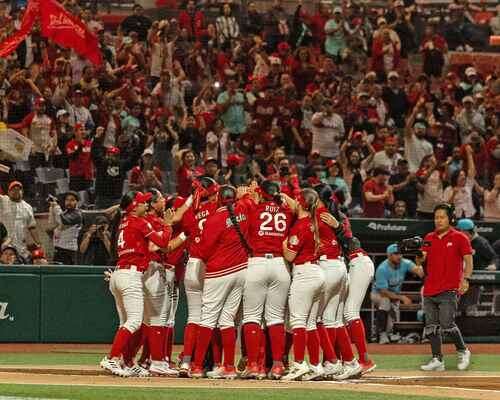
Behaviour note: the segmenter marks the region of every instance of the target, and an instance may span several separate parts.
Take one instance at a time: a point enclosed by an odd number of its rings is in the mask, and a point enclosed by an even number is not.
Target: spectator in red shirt
[[[191,40],[195,39],[199,41],[204,33],[205,19],[204,14],[200,11],[196,11],[195,5],[195,1],[191,0],[187,2],[186,9],[179,14],[179,27],[182,29],[186,29]]]
[[[390,175],[388,171],[383,168],[374,168],[373,177],[365,182],[363,186],[364,210],[363,216],[366,218],[383,218],[385,214],[385,208],[392,205],[394,201],[393,188],[387,184]]]
[[[192,188],[192,184],[194,177],[194,171],[196,159],[193,150],[185,150],[180,154],[180,158],[181,164],[177,171],[177,195],[184,197],[188,197],[191,193]]]
[[[428,25],[425,29],[425,34],[420,47],[423,57],[423,70],[426,75],[430,77],[440,78],[442,75],[442,71],[445,61],[444,56],[448,50],[446,40],[440,35],[436,33],[433,25]]]
[[[374,38],[372,46],[372,69],[376,72],[379,79],[384,80],[388,72],[398,69],[400,58],[400,51],[399,44],[392,38],[389,30],[384,30],[381,34]]]
[[[441,334],[446,334],[454,342],[458,355],[458,370],[465,370],[469,366],[471,354],[465,344],[460,331],[455,322],[455,316],[459,296],[467,292],[469,286],[468,282],[473,270],[473,260],[471,243],[467,236],[452,227],[455,216],[454,207],[448,204],[439,204],[434,210],[435,231],[426,235],[421,257],[417,257],[417,266],[426,260],[426,274],[424,284],[424,309],[426,325],[423,333],[430,341],[433,357],[429,363],[420,367],[425,371],[443,371],[445,367],[441,348],[442,342]]]
[[[74,138],[67,143],[66,150],[69,160],[69,175],[70,179],[69,186],[70,190],[77,192],[86,190],[90,188],[92,184],[93,174],[93,164],[91,154],[92,141],[84,138],[85,127],[78,122],[75,126]],[[103,130],[105,129],[99,126],[98,130]]]
[[[144,192],[152,188],[160,190],[162,189],[162,181],[161,172],[159,168],[153,165],[153,152],[151,149],[147,149],[142,153],[142,158],[139,162],[139,165],[134,167],[131,171],[129,179],[129,190],[135,190]]]

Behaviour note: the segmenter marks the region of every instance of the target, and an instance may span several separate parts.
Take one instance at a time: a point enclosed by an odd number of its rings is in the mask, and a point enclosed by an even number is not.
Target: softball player
[[[204,225],[208,217],[214,213],[217,208],[217,204],[216,200],[219,186],[212,178],[202,177],[195,188],[194,198],[193,203],[182,216],[181,229],[189,236],[188,247],[189,257],[186,268],[184,280],[184,284],[188,306],[188,317],[187,324],[184,331],[184,345],[182,362],[179,371],[179,375],[185,377],[189,377],[193,352],[198,334],[198,329],[201,318],[202,295],[205,266],[201,258],[200,249],[200,243]],[[197,202],[198,198],[202,203]]]
[[[285,341],[284,314],[291,280],[289,270],[283,257],[282,248],[283,241],[287,236],[293,217],[292,211],[287,205],[282,203],[279,183],[265,180],[258,189],[259,203],[253,207],[250,219],[249,234],[249,242],[252,249],[252,254],[248,261],[248,270],[243,299],[243,327],[248,363],[246,371],[241,375],[246,378],[257,378],[263,375],[263,367],[258,364],[260,349],[264,344],[265,338],[260,322],[264,320],[270,339],[273,363],[271,373],[272,379],[280,379],[284,373],[283,360]]]
[[[318,195],[313,189],[303,189],[297,199],[297,220],[290,230],[289,236],[283,243],[283,253],[286,260],[293,263],[292,282],[290,288],[289,301],[290,323],[293,334],[294,361],[287,375],[281,379],[286,380],[296,380],[310,373],[317,377],[323,375],[323,370],[320,360],[319,340],[316,329],[316,322],[318,315],[320,297],[324,287],[325,280],[323,272],[318,263],[319,257],[320,242],[318,222],[316,216],[319,199]],[[307,334],[305,330],[309,331],[308,346],[310,365],[304,360]]]
[[[207,350],[211,340],[213,331],[217,325],[220,329],[224,357],[222,378],[233,379],[237,376],[234,364],[236,339],[235,319],[243,294],[248,256],[251,251],[247,242],[249,219],[250,199],[245,198],[236,203],[237,193],[236,189],[227,185],[220,188],[218,199],[219,207],[215,213],[208,218],[203,231],[200,243],[200,255],[206,264],[205,280],[202,295],[202,309],[194,360],[191,376],[198,378],[204,375],[203,364]]]
[[[116,269],[110,279],[110,289],[115,299],[121,327],[117,330],[109,355],[101,361],[100,366],[113,374],[121,376],[146,376],[150,374],[136,364],[122,366],[120,360],[131,340],[133,334],[139,330],[143,321],[144,299],[143,287],[144,273],[148,268],[149,262],[149,247],[151,243],[160,248],[167,248],[170,237],[170,229],[164,229],[156,232],[144,218],[147,208],[147,202],[151,200],[152,195],[133,191],[126,194],[121,200],[120,208],[126,213],[120,223],[118,230],[117,248],[118,260]]]

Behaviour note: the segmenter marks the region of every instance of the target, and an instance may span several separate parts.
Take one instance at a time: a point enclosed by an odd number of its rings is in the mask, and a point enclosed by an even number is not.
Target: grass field
[[[0,353],[0,364],[5,366],[12,365],[82,365],[97,366],[104,354],[91,352],[87,353]],[[377,365],[378,369],[387,370],[418,370],[419,365],[424,362],[428,361],[428,356],[422,355],[389,355],[377,354],[372,357]],[[489,372],[500,372],[500,354],[473,354],[471,370]],[[448,355],[445,359],[447,370],[456,370],[456,355]]]
[[[271,390],[227,389],[204,389],[200,388],[186,389],[171,389],[114,388],[74,387],[60,386],[46,386],[32,385],[28,386],[18,385],[0,385],[0,396],[33,397],[59,399],[92,400],[161,400],[165,399],[186,400],[229,400],[233,399],[244,400],[285,400],[296,399],[319,400],[392,400],[401,399],[403,396],[372,393],[365,393],[361,394],[342,390],[297,390],[275,389]],[[440,399],[439,397],[407,396],[403,397],[408,400],[419,400]]]

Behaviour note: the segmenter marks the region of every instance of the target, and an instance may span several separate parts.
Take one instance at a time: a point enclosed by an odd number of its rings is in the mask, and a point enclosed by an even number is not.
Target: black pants
[[[455,322],[455,317],[458,304],[458,297],[456,291],[447,291],[437,295],[424,297],[424,303],[425,325],[424,333],[428,338],[431,344],[433,356],[440,359],[442,358],[442,353],[441,349],[442,343],[442,335],[449,335],[455,345],[457,351],[465,351],[466,347],[459,329]]]
[[[76,256],[76,252],[74,251],[69,250],[56,247],[55,246],[54,253],[54,262],[60,263],[64,265],[73,265],[75,264]]]

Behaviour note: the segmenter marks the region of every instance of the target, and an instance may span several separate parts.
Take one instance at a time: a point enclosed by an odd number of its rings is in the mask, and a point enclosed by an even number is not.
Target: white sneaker
[[[309,368],[309,372],[301,377],[300,381],[306,381],[321,380],[321,379],[324,375],[324,371],[323,367],[320,362],[320,364],[316,365],[310,365]]]
[[[340,375],[333,376],[333,379],[338,380],[345,380],[356,376],[361,374],[362,370],[361,366],[356,359],[353,359],[353,360],[349,362],[345,362],[343,366],[343,371]]]
[[[191,376],[191,371],[190,373],[191,367],[191,366],[189,362],[182,362],[179,368],[178,375],[180,377],[190,378]]]
[[[467,369],[470,365],[471,353],[467,348],[465,351],[457,353],[458,358],[458,362],[457,366],[458,370],[462,371]]]
[[[385,332],[381,332],[379,336],[379,343],[380,345],[389,344],[390,342],[390,340],[387,333]]]
[[[343,366],[341,361],[339,360],[335,363],[328,362],[328,361],[324,363],[323,370],[324,368],[324,376],[327,378],[331,378],[337,375],[340,375],[343,371]]]
[[[129,377],[130,373],[126,369],[122,368],[122,367],[119,360],[117,359],[109,359],[108,357],[104,357],[101,361],[100,363],[100,367],[109,372],[115,375],[123,377]]]
[[[219,367],[214,367],[212,370],[207,372],[206,374],[207,378],[212,379],[223,379],[224,377],[224,367],[222,366],[217,366]]]
[[[284,376],[283,376],[281,380],[285,381],[289,381],[296,380],[306,374],[310,371],[309,367],[306,361],[301,362],[303,363],[292,362],[294,363],[290,366],[289,372]]]
[[[133,377],[145,378],[151,376],[150,372],[146,369],[137,364],[132,365],[134,366],[128,367],[124,367],[124,371],[128,371],[128,376]]]
[[[440,361],[439,359],[434,357],[427,364],[420,366],[421,370],[426,371],[444,371],[445,369],[445,365],[444,361]]]
[[[396,333],[397,334],[391,333],[393,334],[389,334],[389,340],[392,342],[399,342],[401,339],[401,335]]]
[[[152,361],[150,366],[149,368],[149,372],[154,375],[167,376],[173,377],[178,375],[178,371],[171,368],[170,367],[168,362],[166,361]]]

